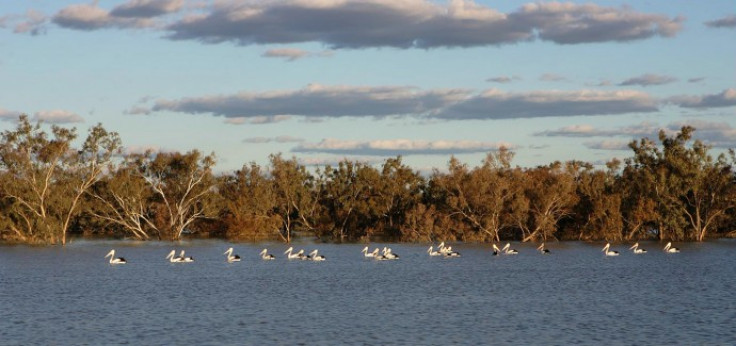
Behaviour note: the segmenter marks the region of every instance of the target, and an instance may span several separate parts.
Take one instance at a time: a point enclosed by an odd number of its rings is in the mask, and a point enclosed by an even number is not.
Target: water
[[[487,245],[451,244],[463,257],[450,259],[427,256],[425,245],[390,244],[400,260],[378,262],[363,258],[360,252],[364,245],[294,244],[308,251],[318,247],[327,258],[326,262],[287,261],[283,256],[284,244],[266,244],[277,259],[266,263],[257,256],[264,244],[231,244],[219,241],[198,241],[179,243],[94,241],[76,241],[65,247],[0,246],[0,345],[77,345],[94,344],[199,345],[254,344],[349,345],[532,344],[561,345],[603,343],[617,345],[665,344],[733,344],[736,339],[734,295],[736,284],[736,241],[722,240],[695,244],[679,244],[680,254],[664,254],[659,243],[641,243],[650,253],[635,256],[622,245],[614,246],[622,256],[605,258],[600,250],[603,244],[549,243],[550,255],[542,256],[529,244],[514,244],[520,255],[493,257]],[[172,248],[182,248],[197,261],[189,264],[170,264],[163,259]],[[130,262],[126,265],[110,266],[102,257],[113,248]],[[232,245],[244,261],[225,264],[223,252]]]

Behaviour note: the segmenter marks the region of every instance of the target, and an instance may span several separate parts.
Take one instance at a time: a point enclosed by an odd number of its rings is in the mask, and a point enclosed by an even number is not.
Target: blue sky
[[[296,157],[306,164],[333,163],[345,157],[377,164],[400,153],[407,164],[419,170],[444,169],[451,154],[474,167],[487,153],[503,145],[514,149],[516,165],[531,166],[574,159],[600,164],[612,158],[631,156],[626,144],[632,139],[655,136],[660,129],[675,131],[685,124],[697,127],[696,137],[710,143],[716,152],[736,146],[736,43],[736,1],[569,2],[380,0],[220,1],[154,0],[48,1],[33,0],[0,2],[0,130],[13,129],[19,112],[47,122],[77,127],[81,134],[98,122],[120,134],[129,152],[147,149],[216,152],[219,171],[232,171],[251,161],[264,165],[272,152]]]

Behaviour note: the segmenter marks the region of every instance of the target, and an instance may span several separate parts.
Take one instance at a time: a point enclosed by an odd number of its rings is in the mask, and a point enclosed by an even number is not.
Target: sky
[[[230,172],[252,162],[267,166],[269,155],[279,153],[307,165],[333,164],[345,158],[375,164],[401,154],[404,163],[422,172],[445,169],[452,154],[471,167],[479,165],[487,153],[505,145],[516,153],[513,164],[528,168],[557,161],[580,160],[600,165],[611,159],[631,157],[628,142],[644,137],[655,139],[660,129],[672,134],[686,124],[696,128],[695,137],[711,145],[715,154],[736,146],[736,1],[610,1],[574,2],[380,0],[208,1],[194,0],[0,1],[0,131],[15,129],[18,114],[27,114],[31,119],[78,129],[81,138],[96,123],[119,133],[128,153],[147,150],[215,153],[219,172]]]

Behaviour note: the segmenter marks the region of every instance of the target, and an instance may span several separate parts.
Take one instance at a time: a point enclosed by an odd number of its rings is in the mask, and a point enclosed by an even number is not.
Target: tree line
[[[252,162],[229,174],[214,174],[215,154],[206,155],[198,151],[124,153],[120,136],[99,124],[91,128],[81,146],[75,147],[76,129],[53,125],[48,132],[40,122],[34,124],[23,114],[15,129],[3,132],[0,141],[0,237],[1,241],[42,244],[65,244],[70,235],[100,235],[140,239],[176,240],[186,236],[218,237],[242,241],[276,240],[287,242],[298,236],[316,237],[323,241],[342,242],[382,240],[414,242],[453,241],[490,242],[504,241],[595,240],[619,241],[649,239],[692,241],[736,235],[736,188],[733,164],[736,160],[733,151],[713,157],[708,146],[692,137],[695,128],[685,126],[672,137],[661,131],[657,142],[645,137],[629,144],[634,156],[608,162],[605,169],[595,169],[592,164],[579,161],[557,162],[531,168],[512,166],[514,152],[505,148],[490,153],[475,167],[450,157],[446,171],[436,169],[427,177],[403,163],[401,157],[390,158],[376,166],[348,159],[311,170],[295,159],[272,153],[266,168]]]

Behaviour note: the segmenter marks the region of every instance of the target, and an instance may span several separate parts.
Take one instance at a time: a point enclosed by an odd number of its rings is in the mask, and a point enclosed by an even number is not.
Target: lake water
[[[635,256],[623,244],[613,246],[622,256],[606,258],[600,250],[603,244],[569,242],[548,244],[551,255],[540,255],[531,244],[513,244],[521,253],[515,256],[493,256],[488,245],[450,244],[463,255],[459,258],[428,257],[427,245],[389,244],[401,258],[395,261],[375,261],[362,257],[363,245],[294,243],[295,249],[316,249],[328,259],[324,262],[288,261],[283,256],[284,244],[231,244],[220,241],[162,242],[76,241],[64,247],[0,246],[0,345],[82,345],[86,344],[211,345],[299,344],[304,345],[405,345],[604,344],[623,345],[667,344],[730,345],[736,343],[736,240],[723,240],[693,244],[678,244],[681,254],[663,254],[660,243],[641,243],[650,253]],[[197,261],[185,264],[171,264],[163,258],[174,248],[183,249]],[[102,257],[113,247],[129,264],[111,266]],[[244,261],[225,264],[223,252],[231,245]],[[273,261],[261,261],[258,254],[265,245],[277,258]]]

